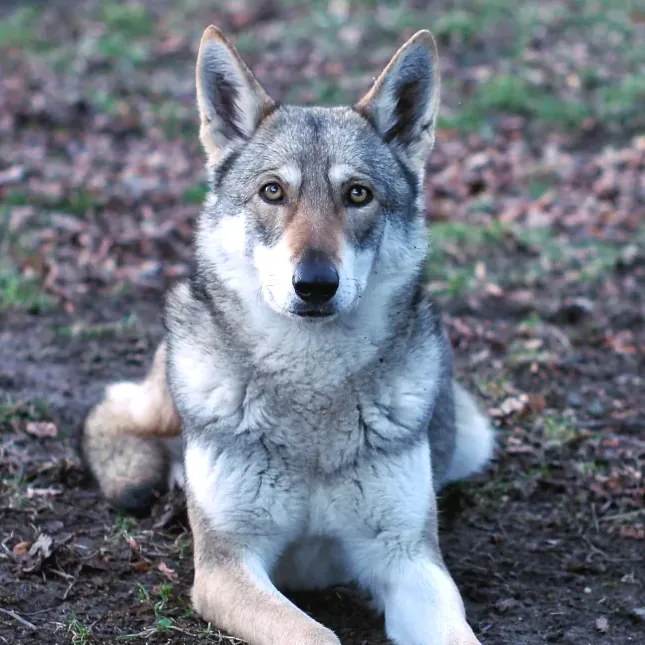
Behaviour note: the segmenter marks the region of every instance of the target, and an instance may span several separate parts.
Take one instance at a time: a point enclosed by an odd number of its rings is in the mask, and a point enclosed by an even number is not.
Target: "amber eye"
[[[350,205],[359,206],[363,206],[370,202],[372,198],[372,194],[370,190],[359,184],[356,184],[349,187],[347,194],[347,200]]]
[[[284,199],[284,192],[282,187],[276,182],[271,182],[264,185],[260,190],[260,197],[265,201],[271,203],[281,203]]]

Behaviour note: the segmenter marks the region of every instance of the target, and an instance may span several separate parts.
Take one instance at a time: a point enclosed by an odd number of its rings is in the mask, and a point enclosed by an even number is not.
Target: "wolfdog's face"
[[[197,95],[201,118],[200,136],[208,156],[212,190],[200,221],[197,238],[199,259],[214,270],[225,284],[254,306],[259,298],[280,314],[307,320],[329,319],[355,309],[379,268],[392,272],[398,267],[383,264],[384,245],[425,247],[418,237],[422,200],[419,196],[426,157],[432,147],[438,100],[438,74],[435,44],[428,32],[420,32],[401,48],[368,94],[356,106],[334,108],[277,106],[265,93],[232,46],[215,27],[208,28],[202,40],[197,67]]]

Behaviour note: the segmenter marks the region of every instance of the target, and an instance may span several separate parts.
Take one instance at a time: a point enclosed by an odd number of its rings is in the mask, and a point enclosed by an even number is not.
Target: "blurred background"
[[[2,269],[4,289],[19,298],[30,275],[51,294],[71,299],[86,291],[120,288],[125,284],[153,284],[183,274],[191,223],[204,195],[201,152],[196,137],[193,67],[202,28],[213,21],[228,32],[270,92],[285,102],[343,103],[360,97],[400,43],[421,27],[431,27],[440,45],[443,91],[438,150],[430,163],[431,218],[451,225],[438,227],[437,236],[454,236],[456,223],[521,225],[546,237],[563,229],[575,240],[636,241],[643,216],[644,187],[632,171],[643,155],[645,120],[645,7],[618,0],[581,0],[509,3],[504,0],[470,0],[434,2],[351,0],[209,2],[205,0],[138,2],[3,2],[0,35],[2,58],[0,142],[0,198],[3,204],[4,251],[14,260]],[[465,266],[444,276],[449,290],[460,290],[475,277]],[[600,272],[615,255],[604,245],[586,270]]]
[[[110,380],[140,377],[161,334],[160,309],[164,288],[189,272],[193,224],[206,191],[194,100],[194,63],[202,30],[213,22],[228,33],[268,91],[283,102],[338,104],[359,99],[399,45],[421,27],[433,30],[441,55],[442,102],[436,148],[428,164],[428,213],[434,249],[428,263],[428,287],[442,306],[456,356],[458,373],[480,396],[500,431],[500,455],[492,474],[459,488],[452,506],[469,512],[453,524],[451,511],[444,514],[447,555],[483,643],[597,643],[622,645],[642,639],[645,604],[642,558],[645,536],[645,109],[645,0],[564,0],[556,1],[458,0],[170,1],[62,0],[0,3],[0,528],[1,638],[6,642],[112,642],[119,636],[150,642],[228,642],[189,616],[190,539],[172,498],[161,503],[160,515],[146,524],[115,516],[85,483],[71,445],[74,430]],[[385,642],[381,633],[350,601],[332,594],[310,605],[351,644]],[[53,539],[49,548],[31,548],[42,531]]]

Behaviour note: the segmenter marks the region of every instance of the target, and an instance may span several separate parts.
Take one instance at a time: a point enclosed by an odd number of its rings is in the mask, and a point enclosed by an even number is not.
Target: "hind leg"
[[[180,471],[172,465],[181,459],[181,451],[177,439],[181,431],[180,421],[167,385],[165,362],[166,347],[163,341],[156,350],[151,369],[141,382],[119,382],[106,388],[104,399],[91,410],[85,421],[80,441],[80,451],[84,462],[98,483],[104,496],[118,509],[128,513],[141,514],[147,512],[156,495],[167,490],[171,474],[181,480]]]

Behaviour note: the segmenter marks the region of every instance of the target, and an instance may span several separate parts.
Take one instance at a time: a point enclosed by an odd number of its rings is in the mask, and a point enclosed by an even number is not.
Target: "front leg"
[[[415,557],[403,557],[391,563],[387,588],[381,588],[374,591],[381,593],[385,612],[386,630],[389,638],[398,645],[480,645],[466,619],[463,603],[457,587],[443,564],[437,561],[436,556],[429,552],[419,554]]]
[[[462,598],[443,561],[438,544],[436,499],[432,484],[428,446],[420,446],[407,454],[387,459],[375,464],[363,473],[363,530],[358,530],[348,537],[346,544],[350,565],[358,582],[372,593],[378,607],[385,613],[386,634],[397,645],[481,645],[466,620]]]
[[[332,632],[305,614],[276,589],[269,576],[268,572],[288,540],[288,526],[283,523],[284,515],[298,516],[289,499],[277,500],[273,498],[276,489],[267,485],[265,491],[259,470],[248,464],[220,456],[212,460],[209,451],[193,442],[186,450],[187,494],[190,525],[193,533],[195,574],[192,595],[193,606],[200,616],[228,633],[253,645],[341,645]]]

